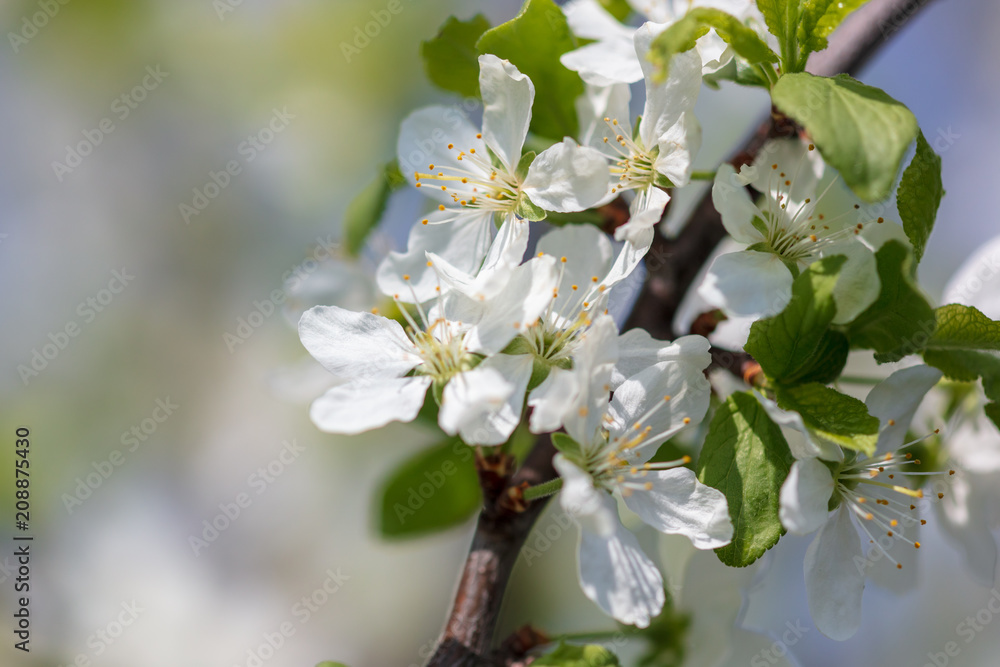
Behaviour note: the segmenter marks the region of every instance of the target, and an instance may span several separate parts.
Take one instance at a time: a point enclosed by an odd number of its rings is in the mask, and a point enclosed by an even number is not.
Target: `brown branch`
[[[518,472],[499,493],[488,494],[458,586],[454,602],[436,651],[427,667],[492,667],[508,662],[491,649],[498,614],[508,580],[522,546],[546,501],[534,501],[524,508],[508,502],[523,482],[537,484],[555,476],[551,461],[555,451],[548,438],[542,438]],[[683,297],[702,266],[725,233],[709,194],[705,195],[677,238],[669,240],[657,234],[646,262],[648,276],[626,327],[643,327],[657,338],[673,338],[672,320]],[[829,48],[810,59],[809,70],[815,74],[832,75],[841,72],[853,73],[861,68],[886,40],[932,0],[872,0],[831,37]],[[771,114],[733,157],[734,164],[750,160],[769,137],[789,132],[789,123]],[[738,354],[720,355],[717,350],[715,363],[747,374],[753,361]]]

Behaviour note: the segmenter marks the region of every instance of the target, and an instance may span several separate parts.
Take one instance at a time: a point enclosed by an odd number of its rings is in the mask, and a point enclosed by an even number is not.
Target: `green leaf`
[[[625,21],[633,11],[627,0],[599,0],[601,6],[619,21]]]
[[[936,329],[925,347],[935,349],[1000,350],[1000,322],[992,320],[974,307],[957,304],[951,304],[935,309]]]
[[[712,421],[697,466],[698,480],[725,493],[734,527],[733,542],[715,551],[722,562],[730,566],[743,567],[752,563],[776,543],[784,532],[779,517],[779,492],[794,460],[779,427],[770,420],[764,409],[750,393],[733,393],[717,411]]]
[[[904,154],[918,132],[917,120],[906,107],[878,88],[867,86],[846,75],[829,78],[816,76],[803,72],[783,75],[771,90],[772,101],[776,107],[805,128],[827,163],[836,168],[857,196],[867,201],[877,201],[887,197],[896,178]]]
[[[731,46],[736,53],[751,64],[778,62],[778,57],[758,35],[755,31],[742,23],[736,17],[717,9],[700,7],[689,10],[684,17],[674,23],[653,40],[647,58],[656,65],[662,77],[666,77],[669,71],[669,65],[673,56],[694,48],[697,40],[713,28],[720,37]]]
[[[785,41],[788,31],[788,26],[796,22],[798,0],[757,0],[757,5],[764,18],[769,32],[776,37],[780,44]]]
[[[453,16],[446,21],[435,38],[422,42],[421,53],[428,78],[442,89],[458,93],[466,97],[479,97],[479,65],[476,44],[484,32],[491,27],[487,18],[480,13],[465,21],[460,20]]]
[[[379,528],[382,535],[389,538],[406,538],[449,528],[465,521],[478,511],[482,503],[481,491],[474,462],[473,449],[458,439],[449,439],[420,453],[406,461],[393,472],[385,482],[380,493]]]
[[[551,0],[527,0],[520,14],[512,20],[486,31],[477,43],[479,54],[490,53],[509,61],[532,80],[536,91],[531,127],[535,133],[556,140],[577,135],[578,129],[575,101],[584,91],[584,84],[579,75],[565,68],[559,61],[560,56],[578,46],[561,9]]]
[[[616,667],[620,665],[617,657],[612,652],[600,645],[581,645],[561,644],[556,650],[541,657],[532,662],[533,667]]]
[[[816,355],[822,345],[825,349],[833,344],[824,338],[836,314],[833,291],[839,277],[839,270],[847,258],[841,256],[834,256],[812,263],[792,284],[792,299],[782,312],[770,318],[759,320],[752,325],[745,349],[761,366],[767,376],[778,382],[791,382],[815,372]]]
[[[846,365],[849,356],[850,346],[848,338],[840,331],[828,330],[821,339],[813,355],[812,361],[804,365],[802,369],[785,380],[785,384],[817,382],[821,384],[829,384],[838,379]]]
[[[984,411],[988,418],[1000,429],[1000,403],[993,402],[988,404],[984,407]]]
[[[960,382],[973,382],[981,378],[986,397],[991,401],[984,408],[986,414],[1000,429],[1000,358],[988,353],[963,350],[928,350],[923,353],[924,362],[941,370],[948,379]]]
[[[827,38],[843,21],[848,15],[866,3],[869,0],[802,0],[800,19],[797,35],[801,48],[800,61],[804,64],[810,53],[823,50],[828,46]]]
[[[818,436],[846,448],[863,452],[869,456],[874,454],[878,438],[879,420],[869,414],[867,406],[861,401],[818,383],[811,383],[792,387],[778,387],[777,392],[777,402],[782,409],[799,412],[806,426]]]
[[[942,160],[932,149],[921,132],[918,132],[915,155],[906,169],[897,190],[897,207],[905,232],[913,247],[918,262],[922,257],[928,238],[931,234],[941,200],[945,193],[941,176]]]
[[[875,254],[881,286],[881,291],[875,302],[849,325],[848,333],[852,346],[873,349],[879,362],[896,361],[923,348],[935,326],[934,311],[912,278],[914,259],[909,249],[900,241],[889,241]]]
[[[400,171],[398,164],[395,160],[383,166],[381,175],[359,192],[349,204],[345,212],[342,224],[342,236],[345,251],[352,256],[356,256],[360,253],[369,234],[376,228],[382,217],[390,195],[406,182]]]

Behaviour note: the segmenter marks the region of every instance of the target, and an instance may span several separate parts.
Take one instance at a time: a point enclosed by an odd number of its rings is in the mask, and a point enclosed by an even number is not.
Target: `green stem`
[[[526,501],[530,501],[549,496],[559,491],[563,485],[563,479],[558,477],[550,481],[526,488],[523,492],[523,497]]]
[[[704,170],[700,171],[692,171],[690,176],[690,180],[695,181],[710,181],[714,180],[716,175],[716,171],[712,170]]]

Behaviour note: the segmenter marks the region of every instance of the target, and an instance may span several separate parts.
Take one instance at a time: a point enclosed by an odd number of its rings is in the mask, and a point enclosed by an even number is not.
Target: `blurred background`
[[[308,400],[323,389],[296,366],[305,354],[283,308],[267,308],[290,275],[322,275],[313,260],[338,241],[343,207],[393,154],[398,122],[417,105],[443,99],[425,80],[418,49],[451,13],[464,18],[483,11],[495,25],[515,15],[514,1],[401,0],[402,10],[359,49],[355,36],[388,2],[374,0],[5,0],[0,9],[5,44],[0,47],[0,446],[0,519],[0,597],[7,629],[13,612],[13,439],[17,426],[31,430],[32,653],[15,652],[9,631],[0,645],[0,663],[7,665],[193,666],[310,665],[329,658],[356,667],[421,664],[441,627],[471,531],[470,524],[427,539],[387,542],[374,530],[373,497],[385,474],[433,440],[434,433],[404,425],[350,439],[320,434],[308,420]],[[937,1],[895,36],[861,77],[910,106],[943,159],[946,196],[920,277],[935,299],[954,270],[982,241],[1000,232],[996,110],[1000,104],[1000,5],[991,0]],[[960,558],[930,521],[917,587],[901,595],[870,586],[865,596],[865,625],[853,640],[838,644],[819,635],[808,617],[800,570],[807,540],[788,537],[774,550],[751,595],[747,623],[777,634],[798,621],[807,629],[793,649],[802,665],[923,665],[956,636],[956,625],[985,606],[992,593],[965,575]],[[516,571],[501,624],[509,630],[529,620],[554,632],[606,629],[609,623],[580,593],[575,578],[575,539],[571,534]],[[707,140],[698,167],[711,169],[767,108],[764,95],[725,87],[704,93],[698,105]],[[949,665],[994,665],[1000,650],[1000,625],[978,634]],[[394,201],[381,249],[401,244],[412,218]],[[370,288],[361,279],[348,294],[364,307]]]

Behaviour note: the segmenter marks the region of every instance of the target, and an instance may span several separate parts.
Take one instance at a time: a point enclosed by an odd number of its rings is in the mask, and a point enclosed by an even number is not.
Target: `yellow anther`
[[[402,279],[405,281],[409,281],[410,279],[410,275],[408,274],[403,274]]]
[[[690,424],[691,420],[688,416],[683,419],[683,423],[686,424]]]

